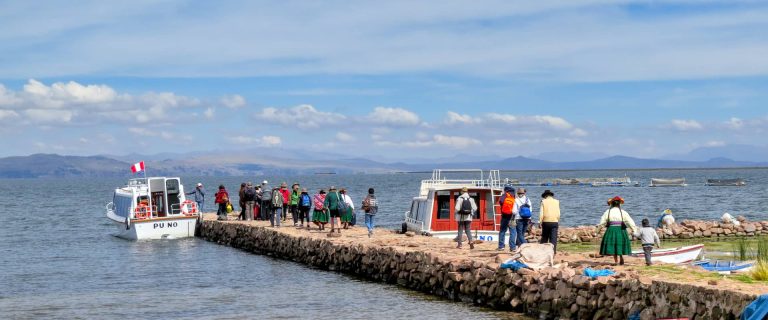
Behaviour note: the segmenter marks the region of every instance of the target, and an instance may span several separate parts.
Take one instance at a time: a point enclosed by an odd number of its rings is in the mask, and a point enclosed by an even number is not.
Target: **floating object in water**
[[[707,181],[706,185],[709,186],[745,186],[746,182],[742,179],[741,178],[737,178],[735,179],[707,179]]]
[[[649,185],[653,187],[672,186],[687,186],[685,178],[676,178],[668,179],[656,178],[652,178],[651,181],[651,185]]]

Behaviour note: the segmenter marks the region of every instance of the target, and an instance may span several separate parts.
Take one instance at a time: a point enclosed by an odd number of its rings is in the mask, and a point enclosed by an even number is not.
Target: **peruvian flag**
[[[144,162],[142,161],[137,163],[136,163],[133,165],[132,165],[131,169],[133,173],[140,172],[138,171],[142,171],[145,169]]]

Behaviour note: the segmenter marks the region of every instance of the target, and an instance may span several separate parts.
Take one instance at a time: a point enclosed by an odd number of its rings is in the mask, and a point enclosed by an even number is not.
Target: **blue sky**
[[[441,157],[457,154],[512,156],[564,151],[654,157],[683,153],[699,147],[739,144],[763,145],[768,123],[768,4],[762,1],[620,1],[577,0],[565,1],[246,1],[202,2],[168,0],[164,1],[79,1],[63,7],[59,2],[0,2],[0,157],[45,152],[80,155],[177,152],[269,147],[341,152],[356,156],[396,159]]]

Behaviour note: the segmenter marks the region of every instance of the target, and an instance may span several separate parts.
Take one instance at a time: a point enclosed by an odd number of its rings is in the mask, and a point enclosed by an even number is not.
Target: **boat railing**
[[[197,204],[194,202],[190,200],[186,200],[183,202],[178,204],[174,204],[170,206],[171,212],[171,214],[177,214],[194,215],[198,213]]]
[[[105,207],[107,211],[114,211],[114,203],[112,202],[110,202],[106,204]]]
[[[153,217],[157,212],[157,206],[155,205],[150,206],[141,206],[137,207],[134,211],[134,218],[140,220],[149,219]]]
[[[489,170],[487,178],[481,169],[434,169],[431,179],[422,180],[422,186],[426,187],[427,189],[436,186],[449,186],[453,185],[457,186],[480,187],[486,187],[501,188],[501,180],[499,170]],[[445,177],[444,173],[476,173],[479,177],[476,179],[449,179]]]
[[[415,224],[420,226],[420,231],[424,231],[424,221],[420,221],[413,218],[411,218],[407,216],[409,212],[410,211],[406,211],[406,215],[405,220],[407,223]]]

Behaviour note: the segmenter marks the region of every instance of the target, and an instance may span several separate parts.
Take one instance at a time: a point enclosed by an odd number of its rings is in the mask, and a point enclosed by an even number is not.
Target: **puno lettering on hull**
[[[479,240],[486,241],[493,241],[493,236],[489,236],[479,235],[478,238]]]
[[[175,222],[168,222],[167,224],[163,222],[153,223],[153,229],[162,228],[169,227],[167,228],[177,227],[179,223]]]

